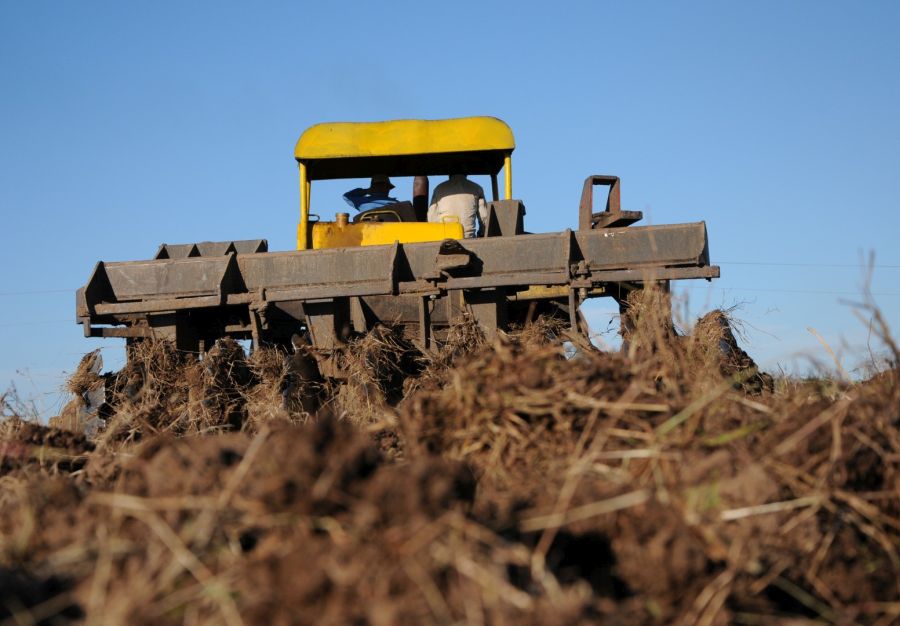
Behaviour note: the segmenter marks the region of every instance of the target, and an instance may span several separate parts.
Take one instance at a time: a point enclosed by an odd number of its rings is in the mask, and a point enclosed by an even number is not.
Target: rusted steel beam
[[[203,245],[206,252],[228,253],[121,263],[98,263],[88,283],[76,295],[76,315],[88,335],[147,337],[138,322],[145,318],[165,327],[168,314],[189,315],[180,322],[205,333],[244,331],[259,317],[261,331],[274,332],[272,324],[312,324],[310,314],[332,316],[336,302],[357,298],[412,299],[412,319],[420,318],[419,301],[429,297],[434,306],[454,293],[466,294],[463,300],[470,309],[476,305],[479,321],[490,325],[489,319],[505,320],[506,300],[514,300],[516,293],[532,286],[553,286],[568,290],[579,289],[587,298],[605,294],[604,285],[621,281],[647,281],[718,277],[718,267],[710,266],[705,223],[690,224],[569,231],[558,233],[476,238],[451,243],[441,242],[271,253],[261,252],[240,253],[234,243]],[[291,306],[308,307],[307,314],[280,315],[273,307]],[[121,331],[94,327],[102,324],[131,326]],[[334,327],[337,322],[316,323],[317,332]],[[448,314],[428,315],[428,319],[449,320]],[[368,311],[378,319],[388,313]],[[424,334],[420,339],[427,344],[431,338]],[[559,297],[549,291],[547,301]]]

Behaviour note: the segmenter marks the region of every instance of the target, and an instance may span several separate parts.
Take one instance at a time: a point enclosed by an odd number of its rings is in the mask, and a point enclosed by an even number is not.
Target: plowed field
[[[247,357],[239,345],[224,340],[200,361],[161,344],[143,344],[123,372],[103,375],[87,356],[70,383],[75,399],[48,427],[6,415],[0,427],[0,623],[5,624],[628,624],[900,624],[900,395],[895,368],[862,382],[774,379],[757,372],[717,313],[706,317],[685,338],[669,333],[647,308],[626,351],[610,354],[564,342],[555,328],[542,324],[488,342],[470,327],[459,327],[439,353],[424,355],[388,328],[357,340],[345,357],[351,376],[343,385],[312,376],[303,358],[262,349]],[[88,411],[85,398],[99,389],[109,401]]]

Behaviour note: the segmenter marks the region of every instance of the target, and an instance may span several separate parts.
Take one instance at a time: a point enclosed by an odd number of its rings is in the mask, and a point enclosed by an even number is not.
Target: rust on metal
[[[618,176],[600,175],[590,175],[585,181],[579,206],[579,230],[586,230],[597,228],[624,227],[639,221],[643,216],[641,211],[621,211],[620,192],[620,180]],[[604,186],[609,188],[605,210],[597,213],[593,212],[593,192],[595,186]]]

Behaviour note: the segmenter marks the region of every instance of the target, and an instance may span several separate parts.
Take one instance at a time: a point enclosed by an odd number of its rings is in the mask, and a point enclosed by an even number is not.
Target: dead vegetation
[[[718,312],[704,317],[686,337],[665,326],[651,297],[633,303],[631,341],[621,354],[570,348],[560,325],[534,325],[488,343],[471,324],[454,329],[443,348],[424,355],[392,328],[358,339],[346,358],[352,374],[344,386],[317,380],[287,355],[262,349],[248,358],[234,342],[221,342],[200,362],[161,344],[145,344],[123,372],[104,376],[87,356],[70,384],[76,399],[51,428],[7,416],[0,426],[0,623],[470,624],[891,624],[900,620],[900,424],[896,347],[883,327],[883,342],[893,354],[894,366],[863,382],[830,381],[826,386],[778,380],[759,373]],[[103,390],[102,426],[90,439],[69,430],[82,426]]]

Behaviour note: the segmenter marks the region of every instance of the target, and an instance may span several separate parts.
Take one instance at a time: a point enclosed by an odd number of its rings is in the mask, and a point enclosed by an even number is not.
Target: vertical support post
[[[261,347],[261,334],[260,332],[261,322],[258,309],[251,307],[249,310],[250,323],[251,329],[251,352],[254,352]]]
[[[180,351],[193,353],[198,355],[202,352],[201,345],[201,338],[195,324],[193,324],[189,312],[180,311],[175,314],[175,323],[172,329],[174,332],[174,341],[176,349]]]
[[[578,315],[579,299],[576,290],[570,288],[568,295],[568,303],[570,323],[570,330],[574,333],[578,333]]]
[[[366,333],[369,329],[364,308],[364,304],[361,297],[355,296],[350,298],[350,320],[353,331],[360,333]]]
[[[495,201],[499,200],[499,196],[498,179],[496,174],[491,174],[491,182],[492,200]]]
[[[300,180],[300,220],[298,224],[297,237],[297,249],[302,250],[307,249],[309,213],[309,200],[310,193],[307,169],[305,163],[299,162]]]
[[[476,322],[488,340],[492,340],[496,337],[498,329],[505,329],[507,322],[507,303],[505,291],[501,289],[486,289],[482,290],[469,290],[465,292],[465,302]]]
[[[351,322],[350,297],[345,298],[336,298],[330,301],[306,302],[303,306],[307,326],[314,347],[324,350],[332,350],[343,345],[350,335]]]
[[[418,308],[418,318],[420,330],[420,335],[421,347],[423,351],[429,351],[431,348],[431,316],[428,308],[429,296],[419,297]]]
[[[511,153],[506,153],[504,160],[505,191],[505,199],[508,200],[512,199],[512,176]]]

